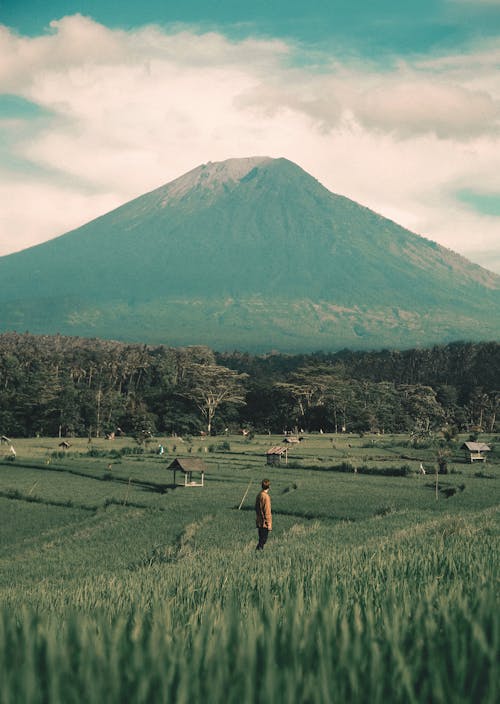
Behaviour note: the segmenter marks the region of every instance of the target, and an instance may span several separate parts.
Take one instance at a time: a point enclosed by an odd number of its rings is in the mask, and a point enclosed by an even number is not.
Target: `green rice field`
[[[492,447],[486,462],[468,462],[460,446],[468,437],[462,436],[447,445],[447,473],[436,475],[437,449],[431,442],[412,443],[406,435],[315,435],[288,446],[287,463],[266,467],[266,449],[284,444],[281,436],[190,438],[160,437],[141,447],[130,438],[69,440],[70,448],[61,449],[57,438],[11,439],[17,455],[13,461],[8,443],[0,446],[0,704],[198,703],[281,704],[416,702],[496,704],[500,697],[498,664],[500,640],[499,577],[500,435],[480,437]],[[263,476],[270,478],[274,528],[264,551],[258,554],[253,504]],[[207,470],[204,486],[176,486],[168,466],[175,458],[203,459]]]

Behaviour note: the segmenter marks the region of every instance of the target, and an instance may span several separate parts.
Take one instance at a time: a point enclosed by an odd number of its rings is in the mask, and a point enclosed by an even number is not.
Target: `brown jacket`
[[[256,516],[256,526],[259,528],[267,528],[268,530],[272,530],[271,498],[267,490],[263,490],[257,495],[255,504]]]

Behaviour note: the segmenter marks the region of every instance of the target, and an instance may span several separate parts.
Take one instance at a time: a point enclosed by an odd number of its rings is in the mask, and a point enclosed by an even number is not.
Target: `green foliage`
[[[393,466],[383,467],[369,466],[365,464],[358,465],[350,462],[343,462],[336,465],[319,465],[315,466],[310,464],[306,465],[308,470],[315,470],[325,472],[335,472],[361,474],[385,476],[407,476],[417,471],[407,464],[400,466]],[[297,462],[289,462],[289,466],[294,468],[305,467],[304,464]]]
[[[68,583],[63,593],[37,589],[29,607],[14,603],[0,610],[0,628],[4,636],[0,650],[0,695],[5,704],[79,701],[83,691],[90,700],[138,703],[169,701],[256,702],[263,696],[273,703],[347,701],[378,703],[477,701],[493,704],[496,700],[496,654],[500,645],[493,570],[494,540],[489,530],[489,517],[475,519],[441,519],[416,530],[407,529],[394,539],[343,550],[335,541],[326,552],[328,534],[319,524],[303,527],[295,523],[271,553],[256,557],[252,545],[230,555],[216,546],[202,553],[194,544],[194,534],[208,524],[193,523],[171,548],[157,545],[126,574]],[[391,510],[372,520],[389,520]],[[247,563],[259,560],[257,573]]]
[[[145,451],[143,447],[131,446],[126,446],[121,448],[120,448],[119,452],[120,456],[141,455],[143,455]]]
[[[231,450],[231,446],[229,442],[227,441],[223,441],[216,444],[212,443],[208,446],[208,452],[212,453],[221,452],[230,452]]]
[[[413,447],[426,449],[439,438],[450,443],[456,432],[480,426],[494,433],[500,398],[496,386],[500,371],[500,345],[491,342],[475,345],[463,343],[421,350],[302,355],[292,356],[274,354],[255,357],[246,354],[216,355],[207,348],[174,349],[104,341],[10,333],[0,335],[0,434],[23,436],[107,437],[111,450],[116,438],[125,433],[145,448],[156,434],[199,436],[203,417],[213,432],[221,433],[226,427],[252,429],[246,440],[252,442],[254,429],[277,432],[294,428],[309,431],[379,433],[382,440],[388,432],[410,432]]]

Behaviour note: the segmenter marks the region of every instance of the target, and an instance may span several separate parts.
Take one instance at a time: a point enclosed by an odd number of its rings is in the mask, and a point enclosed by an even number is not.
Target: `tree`
[[[214,364],[191,363],[185,368],[184,387],[181,391],[181,395],[195,403],[206,423],[207,433],[211,433],[213,420],[216,412],[220,405],[224,403],[245,404],[245,393],[242,385],[248,374],[240,374],[234,370]]]
[[[444,412],[436,397],[436,391],[431,387],[418,384],[416,385],[403,385],[398,388],[401,393],[403,409],[413,421],[415,430],[422,434],[429,434],[431,430],[441,425],[444,420]]]
[[[274,383],[275,388],[289,397],[292,401],[296,415],[296,426],[309,426],[308,420],[318,421],[318,417],[326,415],[320,411],[318,414],[318,409],[333,409],[336,431],[337,429],[337,411],[340,407],[343,415],[343,422],[345,426],[345,416],[347,404],[341,365],[334,366],[318,364],[301,367],[290,375],[287,381]]]

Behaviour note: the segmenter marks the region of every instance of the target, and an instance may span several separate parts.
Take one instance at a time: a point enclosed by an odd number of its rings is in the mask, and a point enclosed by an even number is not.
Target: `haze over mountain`
[[[330,192],[299,167],[286,159],[252,157],[202,165],[168,184],[142,196],[62,236],[26,250],[0,258],[0,329],[91,336],[174,345],[207,344],[217,349],[305,351],[318,349],[404,347],[456,340],[492,340],[500,337],[500,277],[342,196]]]

